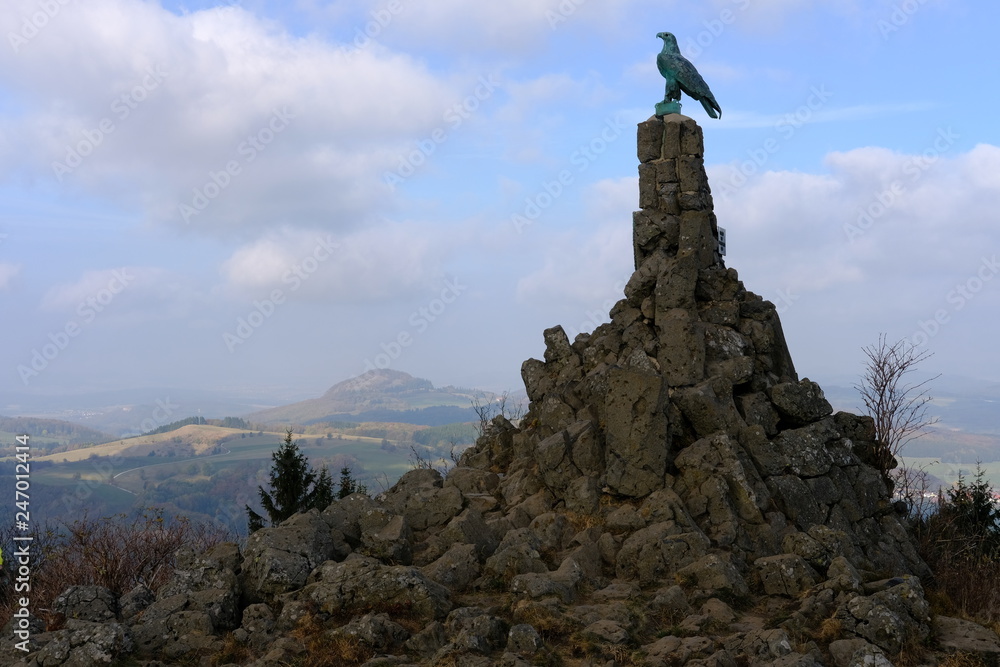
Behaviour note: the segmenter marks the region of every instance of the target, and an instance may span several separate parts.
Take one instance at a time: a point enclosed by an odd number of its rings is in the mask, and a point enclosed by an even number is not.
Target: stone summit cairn
[[[500,415],[446,477],[427,469],[412,470],[376,500],[357,494],[253,534],[242,551],[227,543],[201,555],[182,551],[172,580],[154,596],[142,587],[118,598],[105,589],[71,588],[56,602],[66,627],[37,635],[25,665],[78,665],[130,660],[127,664],[318,664],[506,666],[549,665],[891,665],[895,656],[922,646],[998,657],[1000,640],[988,629],[957,619],[931,616],[921,583],[930,573],[919,557],[880,473],[864,461],[874,433],[871,419],[833,411],[818,385],[796,374],[774,305],[747,291],[718,253],[718,229],[703,163],[703,132],[691,118],[670,114],[638,125],[640,209],[633,217],[635,270],[609,322],[570,342],[561,326],[544,331],[545,360],[529,359],[521,368],[531,407],[517,426]]]

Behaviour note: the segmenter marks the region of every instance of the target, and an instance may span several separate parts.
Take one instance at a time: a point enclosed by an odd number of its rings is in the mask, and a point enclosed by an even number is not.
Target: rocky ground
[[[517,425],[500,416],[446,477],[431,469],[414,469],[378,499],[355,495],[252,534],[243,550],[225,543],[204,554],[181,552],[173,579],[155,595],[140,587],[120,597],[97,587],[72,587],[56,603],[66,626],[36,633],[25,665],[141,664],[375,665],[819,665],[964,664],[998,662],[1000,641],[992,631],[967,621],[933,615],[923,585],[929,577],[881,474],[867,463],[874,445],[871,419],[832,411],[819,386],[796,375],[774,306],[748,291],[718,254],[718,232],[703,162],[702,131],[690,118],[671,116],[639,124],[640,206],[633,219],[636,270],[608,323],[570,342],[560,327],[545,331],[545,360],[529,360],[521,367],[531,407]]]

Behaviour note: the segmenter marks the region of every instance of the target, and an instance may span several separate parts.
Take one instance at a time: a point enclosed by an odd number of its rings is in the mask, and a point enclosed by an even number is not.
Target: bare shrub
[[[931,475],[927,471],[928,466],[914,467],[902,465],[889,473],[889,477],[893,483],[893,493],[896,498],[906,503],[908,516],[918,520],[927,518],[937,510],[936,496],[939,489],[935,489]]]
[[[859,392],[868,414],[873,418],[875,427],[875,447],[871,454],[871,461],[889,481],[889,473],[896,465],[896,458],[907,443],[925,434],[927,428],[937,422],[937,418],[927,417],[927,405],[932,399],[927,393],[927,385],[938,376],[913,384],[906,383],[906,376],[914,371],[917,365],[932,355],[927,351],[920,351],[904,339],[889,345],[885,334],[880,334],[877,344],[862,349],[868,360],[860,382],[854,388]]]
[[[105,587],[118,596],[143,583],[154,592],[166,582],[173,570],[175,552],[184,545],[201,552],[226,539],[229,535],[215,526],[192,522],[185,518],[165,518],[160,508],[146,508],[132,515],[120,514],[108,517],[92,518],[86,515],[60,527],[46,526],[36,533],[31,547],[32,557],[30,580],[30,610],[35,616],[50,620],[54,599],[69,587],[75,585],[95,585]],[[0,626],[8,620],[15,610],[18,594],[8,587],[0,595]],[[5,553],[13,553],[11,533],[0,536]]]
[[[514,423],[520,420],[526,412],[525,406],[520,402],[514,401],[509,391],[505,391],[501,394],[488,397],[484,394],[477,395],[472,401],[472,406],[478,418],[477,431],[477,439],[486,432],[488,426],[494,417],[501,416]]]

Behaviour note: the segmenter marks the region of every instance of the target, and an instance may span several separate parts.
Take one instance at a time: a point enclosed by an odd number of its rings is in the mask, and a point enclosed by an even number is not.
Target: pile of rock
[[[142,587],[119,598],[97,587],[72,587],[57,602],[66,627],[38,634],[28,665],[91,664],[131,655],[155,661],[222,664],[443,665],[884,665],[935,640],[937,648],[1000,655],[1000,640],[988,630],[956,619],[932,619],[920,580],[928,575],[880,474],[865,461],[874,446],[871,419],[832,411],[819,386],[796,375],[774,305],[747,291],[718,254],[718,232],[704,166],[701,129],[689,118],[668,115],[639,124],[640,210],[634,216],[635,271],[608,323],[570,342],[561,327],[545,330],[545,359],[525,361],[522,372],[531,405],[517,426],[501,416],[445,477],[432,469],[413,470],[377,500],[357,494],[252,534],[242,552],[229,543],[204,554],[180,553],[174,577],[154,596]]]

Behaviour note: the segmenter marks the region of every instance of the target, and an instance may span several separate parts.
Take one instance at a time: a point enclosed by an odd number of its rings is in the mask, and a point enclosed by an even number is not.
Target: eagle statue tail
[[[721,108],[716,101],[711,97],[707,96],[701,98],[700,101],[707,114],[714,119],[720,118],[722,112]]]

